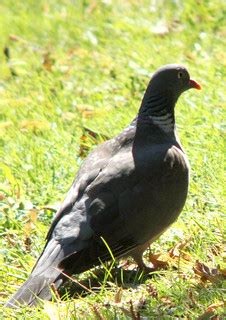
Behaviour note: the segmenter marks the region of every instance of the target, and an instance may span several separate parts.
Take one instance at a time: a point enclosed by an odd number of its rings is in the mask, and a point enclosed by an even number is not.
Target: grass
[[[223,267],[222,255],[223,245],[223,214],[224,210],[223,181],[223,126],[225,99],[223,83],[225,66],[224,19],[223,1],[145,1],[132,0],[118,1],[70,1],[64,0],[36,1],[32,0],[22,1],[2,0],[0,4],[1,15],[0,20],[0,158],[0,198],[1,202],[0,221],[0,280],[1,314],[4,319],[122,319],[202,319],[223,319],[223,285],[220,274]],[[45,302],[43,309],[6,310],[2,305],[26,278],[42,248],[45,235],[53,216],[53,210],[63,199],[83,158],[104,136],[113,137],[129,123],[136,113],[146,85],[152,72],[158,67],[168,63],[181,63],[187,66],[191,74],[202,86],[202,92],[190,91],[182,96],[177,105],[177,123],[181,139],[191,164],[191,179],[189,196],[182,214],[178,220],[153,246],[153,252],[161,252],[162,256],[182,240],[190,239],[187,246],[180,250],[179,257],[174,254],[166,271],[160,272],[151,279],[137,275],[129,277],[121,271],[120,283],[112,272],[107,280],[99,283],[97,291],[53,304]],[[93,138],[85,128],[93,129],[96,133]],[[197,260],[208,268],[197,268]]]

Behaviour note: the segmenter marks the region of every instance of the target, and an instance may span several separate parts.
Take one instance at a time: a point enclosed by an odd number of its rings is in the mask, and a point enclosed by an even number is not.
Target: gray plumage
[[[146,91],[138,114],[131,124],[115,138],[105,142],[92,151],[82,165],[68,193],[49,230],[45,247],[28,279],[8,302],[6,306],[13,307],[22,304],[33,305],[37,303],[38,299],[51,299],[51,292],[49,286],[53,283],[57,289],[66,280],[62,271],[69,275],[82,272],[103,261],[111,259],[109,252],[102,239],[106,241],[115,257],[119,258],[128,255],[132,255],[140,267],[145,267],[142,258],[143,252],[147,246],[157,238],[176,220],[184,205],[188,191],[189,171],[187,159],[175,133],[175,126],[174,107],[181,93],[191,88],[201,89],[195,81],[190,79],[188,72],[182,65],[167,65],[157,70],[151,79]]]

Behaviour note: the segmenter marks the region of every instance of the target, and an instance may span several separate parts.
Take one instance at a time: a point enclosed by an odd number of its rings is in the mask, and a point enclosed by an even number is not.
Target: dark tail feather
[[[51,291],[51,284],[55,284],[54,285],[56,289],[64,282],[64,276],[58,272],[58,275],[55,275],[55,277],[48,278],[48,279],[43,276],[44,275],[35,277],[31,275],[28,279],[10,299],[5,305],[5,307],[18,307],[22,305],[26,305],[30,306],[37,305],[40,300],[40,299],[49,300],[50,300],[52,296]]]
[[[52,283],[56,289],[65,281],[65,276],[61,272],[58,267],[58,265],[64,255],[64,253],[60,245],[53,239],[48,243],[33,269],[33,270],[27,281],[24,283],[5,305],[7,307],[18,307],[21,305],[30,305],[28,306],[36,305],[40,299],[50,300],[52,295],[50,287]]]

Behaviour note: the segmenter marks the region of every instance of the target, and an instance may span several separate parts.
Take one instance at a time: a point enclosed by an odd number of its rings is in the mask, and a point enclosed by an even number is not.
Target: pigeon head
[[[150,112],[151,110],[155,111],[163,109],[161,108],[168,109],[167,111],[173,111],[175,104],[182,93],[187,90],[193,88],[200,90],[201,86],[195,81],[191,79],[187,69],[183,66],[175,64],[169,64],[171,65],[166,65],[158,69],[153,75],[150,81],[144,96],[141,107],[141,110],[149,109]]]
[[[156,92],[170,92],[174,95],[178,97],[180,96],[180,94],[189,89],[194,88],[199,89],[200,91],[201,87],[196,81],[190,79],[190,76],[186,68],[180,65],[172,64],[171,65],[167,65],[160,68],[154,73],[149,84],[151,90],[153,90]]]

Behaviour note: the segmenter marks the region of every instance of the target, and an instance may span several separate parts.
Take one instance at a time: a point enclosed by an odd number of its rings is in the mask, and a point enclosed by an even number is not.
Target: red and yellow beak
[[[198,90],[201,90],[201,86],[194,80],[190,79],[189,84],[190,88],[194,88]]]

